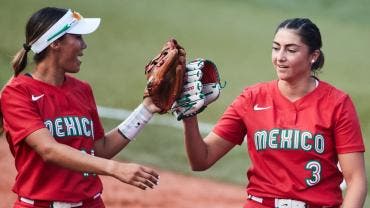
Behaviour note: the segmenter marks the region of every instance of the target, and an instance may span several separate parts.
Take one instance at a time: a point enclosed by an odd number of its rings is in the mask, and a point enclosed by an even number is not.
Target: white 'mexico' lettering
[[[295,129],[273,129],[269,130],[260,130],[255,132],[254,137],[254,143],[257,151],[260,151],[268,149],[276,149],[295,150],[314,151],[319,154],[322,154],[325,150],[325,137],[321,134],[314,134],[308,131],[304,131]]]
[[[65,117],[59,117],[53,120],[49,119],[50,120],[45,120],[44,123],[45,127],[49,129],[50,132],[54,137],[61,138],[72,136],[82,136],[90,138],[93,137],[93,121],[85,117],[71,116],[67,116]]]

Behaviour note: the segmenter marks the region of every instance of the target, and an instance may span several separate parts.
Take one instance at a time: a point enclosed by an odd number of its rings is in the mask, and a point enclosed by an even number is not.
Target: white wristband
[[[142,104],[140,104],[130,115],[127,119],[120,124],[118,126],[118,132],[122,134],[123,136],[131,141],[136,137],[136,136],[144,127],[150,120],[153,116],[153,114]]]

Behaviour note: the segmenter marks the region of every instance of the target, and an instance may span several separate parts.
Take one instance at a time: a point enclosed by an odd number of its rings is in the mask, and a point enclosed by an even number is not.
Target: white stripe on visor
[[[31,49],[35,54],[39,53],[49,46],[53,42],[62,36],[67,33],[74,34],[88,34],[94,32],[98,27],[100,23],[100,18],[84,18],[78,13],[71,10],[68,10],[66,14],[60,19],[46,32],[34,43],[31,45]]]

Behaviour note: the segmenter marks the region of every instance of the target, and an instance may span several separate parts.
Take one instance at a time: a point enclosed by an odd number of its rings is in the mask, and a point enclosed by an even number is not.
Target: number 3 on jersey
[[[315,160],[308,162],[305,167],[306,170],[310,170],[312,175],[311,174],[311,178],[306,178],[306,184],[309,186],[313,186],[319,182],[321,178],[321,164],[317,161],[313,161]]]

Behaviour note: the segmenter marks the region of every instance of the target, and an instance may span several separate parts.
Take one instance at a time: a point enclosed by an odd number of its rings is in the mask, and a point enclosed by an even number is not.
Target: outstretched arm
[[[186,118],[183,119],[186,151],[192,170],[196,171],[200,171],[208,169],[210,167],[236,145],[225,140],[212,132],[210,133],[203,139],[200,133],[196,116],[192,117]]]
[[[48,129],[42,128],[32,133],[25,139],[26,143],[40,155],[45,162],[50,162],[75,171],[86,172],[92,172],[101,175],[106,175],[114,177],[119,180],[142,189],[151,188],[158,183],[158,175],[154,170],[137,164],[129,163],[122,163],[115,161],[93,156],[82,152],[81,151],[71,147],[57,142],[51,135]]]
[[[339,161],[347,186],[346,194],[345,195],[343,205],[344,208],[354,208],[363,207],[366,198],[367,192],[367,183],[365,167],[364,160],[364,156],[362,152],[354,152],[356,153],[338,154]]]

